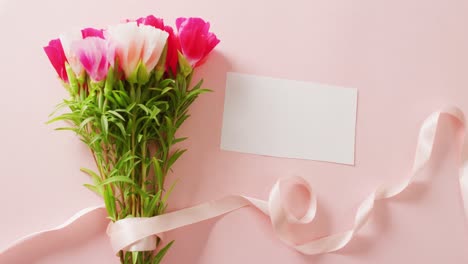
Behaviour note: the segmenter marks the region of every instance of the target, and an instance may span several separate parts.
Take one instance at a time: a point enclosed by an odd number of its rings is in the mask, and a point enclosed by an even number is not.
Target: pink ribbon
[[[354,219],[354,224],[352,228],[346,231],[311,240],[300,244],[293,243],[300,237],[288,226],[295,225],[304,225],[312,222],[315,216],[317,200],[309,183],[300,177],[278,180],[271,190],[268,201],[259,200],[254,198],[239,195],[229,196],[192,207],[149,218],[127,218],[108,225],[107,232],[115,253],[121,250],[130,251],[141,251],[154,250],[156,236],[162,237],[163,233],[178,228],[220,216],[246,206],[252,206],[270,217],[274,231],[283,242],[301,253],[309,255],[325,253],[335,251],[344,247],[367,221],[372,211],[375,200],[391,198],[404,190],[411,182],[415,174],[425,166],[430,159],[440,119],[445,116],[451,116],[461,123],[463,131],[465,130],[465,120],[462,112],[459,108],[449,107],[432,114],[424,121],[419,134],[414,162],[411,173],[407,179],[395,185],[382,186],[369,194],[359,206]],[[307,208],[305,214],[299,218],[290,212],[290,208],[284,206],[281,195],[280,186],[287,180],[304,188],[309,196],[307,200],[302,201]],[[2,254],[25,241],[47,232],[61,232],[65,226],[96,210],[101,210],[101,207],[83,209],[64,224],[56,228],[35,233],[19,240],[0,252]],[[464,162],[461,166],[460,175],[460,184],[466,215],[468,215],[468,162]]]

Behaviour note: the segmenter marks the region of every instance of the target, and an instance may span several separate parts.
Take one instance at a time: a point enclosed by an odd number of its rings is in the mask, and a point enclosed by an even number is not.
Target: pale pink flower
[[[79,60],[81,64],[90,77],[93,81],[98,82],[104,80],[106,77],[110,66],[113,65],[115,54],[115,49],[108,41],[103,39],[99,37],[87,37],[87,38],[79,40],[73,42],[71,46],[71,51]]]
[[[71,48],[74,41],[80,40],[82,39],[82,35],[81,31],[73,31],[67,34],[60,35],[60,40],[63,47],[64,53],[71,68],[77,77],[82,76],[83,72],[84,74],[84,69],[78,57],[74,54],[73,53]]]
[[[179,45],[177,36],[174,34],[174,30],[169,26],[164,24],[163,19],[150,15],[146,17],[139,17],[136,21],[139,25],[143,24],[144,25],[152,26],[159,29],[166,31],[169,35],[167,41],[167,50],[166,65],[166,69],[170,69],[175,76],[177,71],[178,55]]]
[[[162,30],[146,25],[139,25],[135,22],[129,22],[110,27],[105,31],[105,38],[107,39],[115,45],[115,54],[120,66],[124,72],[127,78],[135,72],[140,62],[144,65],[148,73],[152,71],[158,62],[164,48],[168,35],[168,33]]]

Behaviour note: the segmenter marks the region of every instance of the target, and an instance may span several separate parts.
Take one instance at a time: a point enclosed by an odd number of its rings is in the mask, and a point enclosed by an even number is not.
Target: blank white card
[[[221,148],[225,150],[279,157],[317,160],[354,165],[355,128],[357,105],[357,89],[334,86],[316,83],[288,80],[233,73],[228,73],[227,78],[221,142]]]

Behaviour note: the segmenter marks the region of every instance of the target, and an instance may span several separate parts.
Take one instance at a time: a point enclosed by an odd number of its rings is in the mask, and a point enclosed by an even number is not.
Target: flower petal
[[[154,17],[156,16],[150,15],[144,18],[143,17],[136,20],[139,26],[140,24],[152,26],[159,29],[164,29],[164,23],[163,19],[159,18]]]
[[[60,40],[62,44],[64,52],[65,55],[69,64],[76,76],[80,76],[82,75],[84,70],[79,60],[76,56],[71,50],[72,43],[75,41],[80,40],[82,39],[82,35],[80,31],[73,31],[67,34],[60,35]]]
[[[68,77],[67,75],[65,66],[66,58],[60,39],[54,39],[49,42],[48,46],[44,47],[44,50],[54,68],[59,76],[62,80],[67,82],[68,81]]]
[[[104,37],[103,30],[101,29],[89,28],[85,28],[81,30],[83,40],[84,39],[90,37],[98,37],[104,39]]]
[[[108,53],[109,49],[109,45],[107,41],[101,38],[97,37],[88,37],[88,38],[80,40],[73,42],[72,46],[72,50],[77,57],[84,68],[93,81],[98,82],[104,80],[106,77],[110,64],[108,60],[109,56]],[[111,53],[114,51],[110,51]]]

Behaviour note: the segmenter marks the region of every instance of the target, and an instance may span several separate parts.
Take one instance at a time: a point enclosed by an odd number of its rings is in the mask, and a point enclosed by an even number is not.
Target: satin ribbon
[[[98,205],[100,206],[95,206],[82,209],[76,213],[70,218],[63,223],[58,226],[48,229],[32,233],[20,238],[13,242],[3,249],[0,250],[0,261],[2,260],[2,256],[6,253],[15,248],[20,247],[24,243],[40,236],[52,233],[56,233],[60,234],[65,232],[65,229],[85,218],[91,215],[95,214],[99,211],[105,211],[105,205]]]
[[[410,184],[414,177],[427,163],[432,155],[433,147],[440,120],[443,116],[451,116],[461,123],[463,131],[465,131],[465,120],[460,108],[449,107],[433,113],[424,121],[419,133],[414,162],[409,177],[398,184],[379,187],[370,193],[359,206],[354,219],[354,224],[352,228],[346,231],[326,236],[299,244],[294,243],[299,235],[287,227],[293,224],[302,225],[312,222],[315,216],[317,199],[309,183],[300,177],[278,180],[271,190],[268,201],[237,195],[229,196],[188,208],[149,218],[127,218],[108,225],[107,232],[115,253],[121,250],[130,251],[140,251],[155,250],[155,240],[156,236],[162,237],[162,233],[178,228],[220,216],[246,206],[252,206],[270,217],[273,228],[276,234],[283,242],[301,253],[309,255],[331,252],[343,248],[352,238],[356,232],[365,225],[369,218],[376,200],[391,198],[400,193]],[[309,196],[307,200],[302,201],[307,207],[306,213],[300,219],[291,213],[289,208],[285,207],[282,202],[280,186],[287,180],[305,188]],[[61,232],[65,226],[96,210],[101,210],[101,207],[83,209],[64,224],[54,229],[38,232],[18,240],[0,253],[7,252],[11,247],[16,246],[45,232]],[[460,183],[465,212],[468,216],[468,162],[464,161],[460,168]]]

